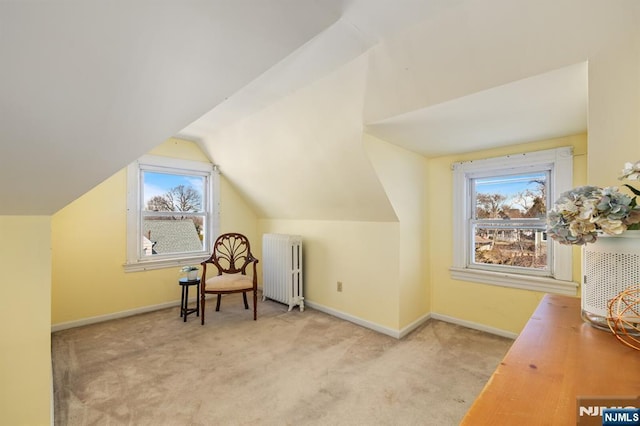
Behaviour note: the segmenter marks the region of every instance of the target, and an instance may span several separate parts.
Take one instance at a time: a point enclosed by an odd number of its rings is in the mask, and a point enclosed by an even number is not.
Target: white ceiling
[[[205,147],[215,162],[216,132],[275,103],[331,73],[385,39],[412,26],[421,25],[475,0],[214,0],[207,1],[137,0],[69,0],[33,1],[7,0],[0,2],[0,200],[0,214],[52,214],[174,134],[206,142]],[[586,66],[578,65],[367,125],[367,132],[425,155],[437,155],[509,143],[518,140],[581,132],[586,128]],[[337,151],[317,163],[344,165],[334,172],[337,183],[351,172],[350,162]],[[362,193],[385,197],[373,173],[366,181],[378,186]],[[227,177],[240,187],[248,185],[239,169]],[[361,205],[356,189],[344,188],[344,198]],[[359,152],[358,167],[370,167]],[[320,189],[310,185],[308,192]]]
[[[518,143],[546,139],[580,133],[587,131],[588,89],[587,62],[583,62],[511,83],[373,123],[369,123],[366,128],[368,133],[429,157],[480,150]]]
[[[0,2],[0,196],[0,214],[52,214],[229,97],[338,20],[345,5],[342,0],[217,0],[207,1],[133,0],[75,0],[29,1],[9,0]]]
[[[405,28],[423,21],[463,2],[465,0],[397,0],[393,3],[386,0],[346,0],[343,6],[341,17],[298,49],[250,82],[183,129],[176,136],[192,140],[204,140],[223,128],[268,106],[323,77],[365,52],[386,37],[400,32]]]

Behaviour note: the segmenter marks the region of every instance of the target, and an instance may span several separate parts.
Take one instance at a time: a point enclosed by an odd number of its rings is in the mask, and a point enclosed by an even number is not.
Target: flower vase
[[[581,289],[581,303],[583,320],[592,326],[602,330],[611,331],[607,322],[609,302],[624,290],[640,282],[640,231],[627,231],[621,234],[613,236],[607,235],[598,236],[595,242],[583,246],[582,266],[583,278]],[[635,329],[628,332],[634,333]]]
[[[197,280],[198,276],[198,270],[192,270],[187,272],[187,278],[189,281],[193,281]]]

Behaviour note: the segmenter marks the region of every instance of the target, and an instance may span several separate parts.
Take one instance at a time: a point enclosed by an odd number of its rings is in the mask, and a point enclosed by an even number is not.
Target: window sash
[[[478,180],[496,178],[506,180],[505,178],[530,175],[533,174],[543,174],[545,177],[545,206],[548,211],[551,202],[550,195],[552,191],[551,187],[553,167],[552,164],[543,164],[529,167],[525,174],[520,169],[516,174],[511,168],[486,172],[469,176],[469,192],[471,195],[469,217],[475,220],[481,220],[477,218],[478,198],[478,193],[476,189]],[[544,216],[537,218],[508,218],[512,221],[530,219],[537,219],[546,220],[546,211]],[[490,218],[489,220],[498,218]]]
[[[127,260],[124,266],[126,272],[130,272],[170,267],[187,264],[200,261],[208,255],[213,244],[213,240],[219,231],[219,173],[217,167],[210,163],[147,155],[130,164],[127,170]],[[197,176],[204,177],[204,188],[202,196],[202,211],[194,212],[170,211],[151,211],[145,209],[144,198],[144,179],[143,175],[145,171],[186,176]],[[203,228],[202,250],[198,250],[149,255],[144,255],[143,244],[143,219],[150,217],[174,217],[178,215],[187,218],[202,218]]]
[[[140,212],[141,216],[146,217],[170,217],[177,216],[198,217],[206,217],[207,213],[206,211],[191,212],[183,211],[158,211],[144,210]]]
[[[141,223],[140,228],[141,232],[140,237],[144,240],[144,224],[145,218],[150,218],[171,217],[176,216],[176,213],[189,219],[196,218],[201,218],[203,231],[202,232],[203,237],[200,243],[201,249],[197,250],[168,251],[163,253],[147,254],[145,251],[144,243],[140,245],[140,249],[139,258],[152,260],[155,259],[162,259],[173,258],[177,256],[199,256],[208,254],[209,250],[206,243],[207,239],[208,225],[206,220],[207,216],[206,212],[188,213],[190,212],[159,212],[146,211],[141,212],[140,219]],[[153,241],[153,237],[152,235],[151,241]],[[160,213],[166,213],[161,215]],[[170,223],[172,221],[166,221]]]
[[[477,212],[478,204],[477,200],[478,194],[476,190],[478,179],[489,179],[493,178],[506,180],[510,177],[524,176],[528,174],[545,174],[545,205],[548,211],[550,189],[553,176],[553,164],[542,163],[544,164],[531,165],[523,174],[523,169],[506,168],[489,170],[470,175],[468,179],[470,198],[468,214],[470,218],[467,225],[468,235],[467,243],[468,254],[466,258],[466,267],[491,271],[506,271],[516,274],[523,274],[547,276],[552,276],[551,264],[553,257],[552,249],[547,248],[546,257],[546,264],[545,268],[539,268],[486,263],[476,261],[476,230],[479,228],[510,230],[522,230],[537,229],[543,232],[546,228],[546,212],[543,218],[487,218],[477,219]]]
[[[553,276],[551,259],[553,258],[553,247],[544,236],[546,228],[546,222],[541,220],[534,220],[527,222],[522,221],[507,224],[497,221],[481,220],[470,221],[469,232],[469,241],[474,243],[469,243],[468,267],[475,269],[483,269],[496,272],[507,271],[516,274],[522,274],[536,276]],[[522,266],[484,262],[477,262],[478,255],[476,237],[478,228],[487,230],[488,235],[490,230],[511,232],[530,231],[534,232],[533,240],[525,241],[521,243],[533,243],[534,250],[538,249],[537,244],[544,245],[544,252],[545,260],[544,267]],[[487,244],[499,242],[498,238],[495,234],[493,240],[489,240]],[[514,244],[521,240],[514,240]],[[539,232],[540,235],[539,240],[537,235]]]
[[[544,229],[546,228],[546,220],[538,218],[520,218],[518,219],[473,219],[469,221],[472,227],[473,226],[477,225],[485,227],[493,227],[503,229],[531,228],[532,227]]]

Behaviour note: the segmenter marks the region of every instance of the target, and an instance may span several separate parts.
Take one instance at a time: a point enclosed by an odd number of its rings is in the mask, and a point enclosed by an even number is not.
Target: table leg
[[[187,285],[183,286],[184,292],[184,300],[183,304],[184,316],[184,320],[182,321],[186,322],[187,318],[188,306],[188,293],[189,287],[190,286]]]
[[[184,306],[185,290],[185,286],[181,286],[181,296],[180,313],[180,317],[183,317],[185,313]]]
[[[196,287],[197,292],[196,299],[196,313],[199,318],[200,306],[200,284],[197,284]]]

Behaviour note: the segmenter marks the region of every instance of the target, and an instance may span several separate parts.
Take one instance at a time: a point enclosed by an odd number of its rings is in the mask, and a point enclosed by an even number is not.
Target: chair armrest
[[[252,255],[251,254],[247,261],[253,264],[253,282],[255,288],[257,285],[257,263],[259,263],[259,260]]]

